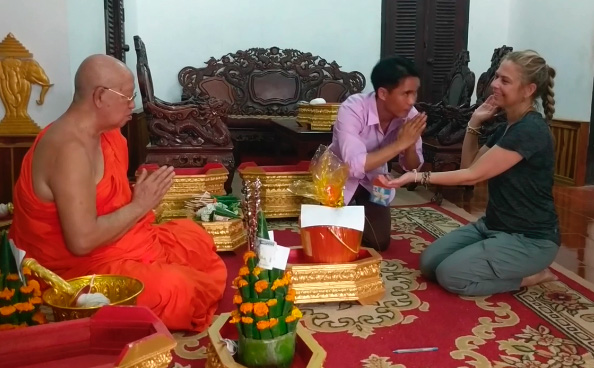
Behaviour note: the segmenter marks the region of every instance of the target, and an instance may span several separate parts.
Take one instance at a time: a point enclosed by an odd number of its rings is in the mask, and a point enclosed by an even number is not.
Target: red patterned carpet
[[[326,367],[403,368],[428,367],[506,367],[529,368],[594,367],[594,287],[573,279],[570,274],[554,264],[553,270],[560,277],[558,281],[506,294],[476,298],[461,297],[450,294],[423,279],[418,270],[419,254],[429,243],[467,221],[437,206],[392,207],[393,227],[391,248],[384,253],[381,270],[386,289],[385,297],[375,305],[362,306],[356,303],[338,303],[299,305],[305,315],[302,322],[327,352]],[[174,368],[204,367],[208,340],[205,333],[199,335],[175,333],[178,345],[175,351]],[[277,232],[275,237],[283,246],[299,245],[299,235],[294,222],[271,222],[270,227]],[[240,256],[229,254],[224,257],[232,281],[241,261]],[[393,349],[438,347],[438,351],[406,354],[393,354]],[[231,311],[233,290],[229,287],[219,309],[221,313]]]

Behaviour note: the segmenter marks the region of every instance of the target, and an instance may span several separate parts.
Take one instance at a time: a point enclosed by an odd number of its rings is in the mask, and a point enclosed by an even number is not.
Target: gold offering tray
[[[229,221],[205,222],[195,221],[200,225],[212,236],[213,236],[217,252],[228,251],[234,251],[244,245],[247,241],[247,236],[241,219],[234,219]]]
[[[175,176],[172,185],[168,191],[166,196],[194,196],[206,191],[214,195],[222,195],[226,194],[224,186],[229,174],[228,171],[222,164],[210,163],[202,167],[196,168],[174,168]],[[158,169],[158,165],[154,164],[145,164],[140,166],[136,172],[136,178],[144,167],[149,174]]]
[[[243,181],[249,180],[250,181],[260,180],[262,184],[260,195],[262,209],[267,219],[278,218],[297,218],[300,214],[302,203],[312,203],[312,201],[293,194],[289,191],[289,187],[293,182],[298,180],[311,181],[311,174],[309,171],[309,161],[303,161],[295,165],[259,166],[253,162],[242,163],[238,169],[239,174]]]
[[[241,219],[233,219],[228,221],[205,222],[193,220],[198,224],[204,228],[213,238],[217,252],[229,251],[233,251],[239,248],[247,242],[247,235]],[[190,218],[188,210],[184,208],[171,209],[168,204],[162,203],[155,210],[157,224],[171,220],[185,218]]]
[[[188,218],[189,211],[185,207],[185,203],[189,200],[193,199],[195,197],[193,196],[168,196],[164,197],[155,210],[156,222],[161,223],[166,222],[170,220],[184,218]]]
[[[362,304],[370,304],[379,300],[384,296],[385,287],[380,274],[380,265],[382,258],[376,250],[369,248],[361,248],[358,260],[349,263],[339,264],[332,264],[310,263],[301,247],[292,247],[287,268],[292,274],[292,283],[296,293],[296,304],[345,301],[357,301]]]
[[[210,342],[207,351],[207,357],[206,368],[245,368],[245,366],[236,362],[229,352],[223,339],[229,339],[238,340],[236,327],[227,322],[230,317],[230,313],[223,313],[216,319],[208,330],[208,335]],[[313,337],[309,331],[298,322],[296,331],[297,333],[294,359],[291,367],[296,368],[321,368],[326,358],[326,352]]]
[[[336,120],[339,107],[340,107],[340,103],[327,103],[325,104],[320,104],[316,105],[304,104],[298,105],[297,110],[297,116],[296,121],[301,125],[308,128],[313,131],[331,131],[332,127]]]

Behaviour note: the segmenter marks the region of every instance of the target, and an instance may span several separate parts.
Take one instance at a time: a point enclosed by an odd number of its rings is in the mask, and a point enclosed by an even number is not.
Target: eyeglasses
[[[137,94],[136,92],[130,97],[127,96],[121,93],[110,88],[104,87],[103,88],[123,97],[129,102],[135,99],[135,98]]]

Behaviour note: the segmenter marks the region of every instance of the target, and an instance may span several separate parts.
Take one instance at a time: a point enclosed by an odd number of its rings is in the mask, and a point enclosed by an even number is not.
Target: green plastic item
[[[269,240],[269,236],[266,218],[265,217],[263,211],[259,211],[258,214],[258,218],[257,237],[262,238],[260,239],[265,239]]]
[[[18,272],[17,266],[10,245],[8,238],[8,233],[5,229],[0,232],[0,291],[4,290],[7,284],[6,282],[6,278],[8,274],[17,274]]]
[[[215,209],[214,214],[217,215],[226,217],[234,219],[238,219],[239,215],[238,214],[233,212],[226,208],[225,204],[220,203],[220,204],[215,205]]]

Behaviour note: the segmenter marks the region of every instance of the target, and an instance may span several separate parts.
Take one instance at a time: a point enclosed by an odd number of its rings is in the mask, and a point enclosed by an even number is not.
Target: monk
[[[15,209],[10,234],[16,245],[41,264],[66,279],[93,274],[118,274],[136,278],[144,283],[144,290],[138,298],[138,304],[150,307],[162,320],[169,329],[201,331],[208,327],[224,291],[227,275],[226,267],[216,252],[212,237],[191,220],[178,220],[155,226],[152,209],[158,204],[172,184],[174,173],[172,167],[163,167],[149,175],[143,170],[131,191],[127,176],[128,163],[127,144],[119,129],[130,120],[134,104],[134,77],[124,63],[105,55],[93,55],[83,61],[75,76],[75,89],[73,102],[65,113],[41,132],[23,160],[21,173],[14,190]]]

